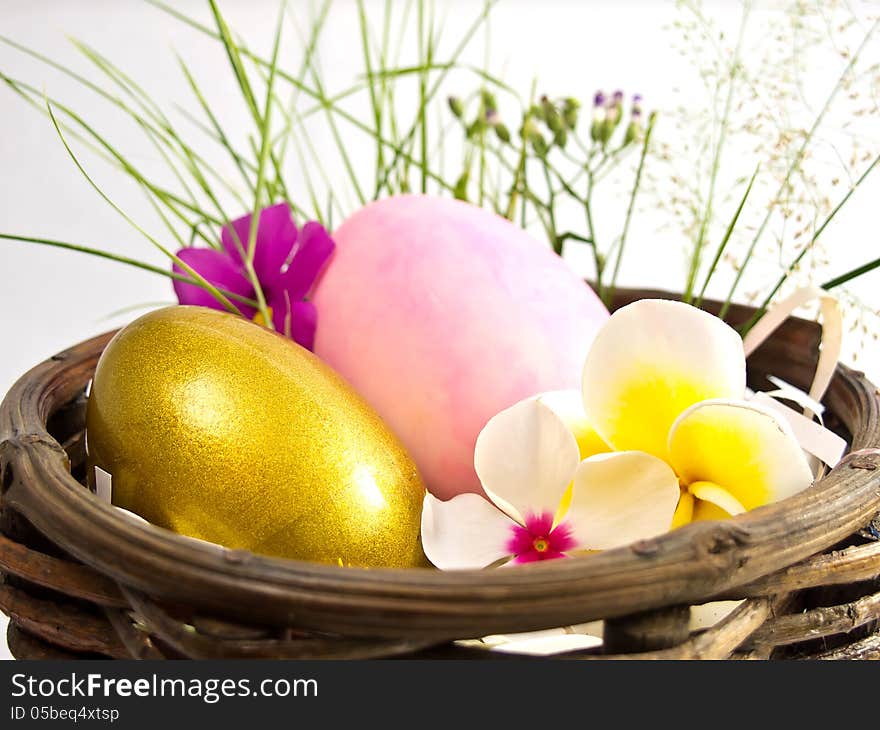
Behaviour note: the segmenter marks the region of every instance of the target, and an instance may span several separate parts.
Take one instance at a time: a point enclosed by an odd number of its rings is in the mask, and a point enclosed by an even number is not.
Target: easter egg
[[[90,473],[96,465],[111,475],[113,503],[157,525],[196,538],[264,554],[347,565],[405,567],[425,564],[418,533],[424,488],[413,460],[381,419],[348,384],[310,352],[282,336],[236,316],[206,308],[174,306],[151,312],[125,327],[108,344],[97,365],[87,405],[87,444]]]
[[[319,317],[314,351],[359,391],[393,429],[415,459],[428,489],[443,500],[460,493],[482,491],[472,463],[477,435],[491,417],[524,398],[544,391],[579,388],[582,369],[592,338],[609,315],[597,296],[549,247],[497,214],[456,200],[409,194],[374,202],[348,218],[333,235],[337,249],[313,294]]]

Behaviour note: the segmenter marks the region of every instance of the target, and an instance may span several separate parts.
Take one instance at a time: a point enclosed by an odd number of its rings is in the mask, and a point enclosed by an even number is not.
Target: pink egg
[[[318,313],[315,352],[348,380],[389,424],[412,454],[431,492],[440,499],[481,490],[472,462],[477,435],[491,417],[522,399],[543,391],[578,387],[586,354],[597,330],[609,315],[597,296],[549,247],[498,215],[460,201],[407,194],[374,202],[350,216],[333,235],[338,247],[318,286],[314,298]]]

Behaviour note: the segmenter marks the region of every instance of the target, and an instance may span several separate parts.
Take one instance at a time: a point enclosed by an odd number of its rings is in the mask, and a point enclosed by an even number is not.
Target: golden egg
[[[403,567],[425,565],[419,537],[423,485],[413,461],[386,425],[343,379],[311,353],[290,340],[236,316],[201,307],[175,306],[152,312],[129,324],[111,340],[98,363],[88,401],[87,432],[90,476],[96,465],[111,475],[113,503],[175,532],[227,546],[266,554],[342,565]]]

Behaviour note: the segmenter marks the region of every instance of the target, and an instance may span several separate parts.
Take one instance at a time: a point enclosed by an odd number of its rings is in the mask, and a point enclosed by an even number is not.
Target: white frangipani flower
[[[475,467],[488,499],[476,494],[461,494],[446,502],[426,494],[422,518],[422,543],[429,560],[441,569],[481,568],[498,563],[525,563],[567,556],[571,552],[608,549],[668,531],[679,495],[678,479],[665,462],[640,452],[599,453],[582,461],[577,440],[563,420],[547,405],[535,398],[522,401],[492,418],[478,437],[475,450]],[[562,504],[571,485],[570,504]]]
[[[586,360],[582,383],[585,413],[596,432],[612,449],[641,451],[667,463],[679,478],[681,494],[673,528],[695,520],[726,518],[793,495],[809,486],[814,479],[808,460],[787,422],[771,409],[746,400],[746,364],[742,340],[736,331],[715,316],[679,301],[641,300],[617,310],[598,333]]]

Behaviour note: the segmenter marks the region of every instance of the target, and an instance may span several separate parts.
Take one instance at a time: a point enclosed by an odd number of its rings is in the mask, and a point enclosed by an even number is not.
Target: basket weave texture
[[[512,570],[444,572],[429,570],[354,569],[278,559],[232,550],[219,550],[125,518],[83,486],[85,389],[111,332],[66,350],[32,369],[12,388],[0,408],[0,607],[10,618],[8,638],[11,651],[19,658],[364,658],[386,656],[491,658],[499,654],[451,643],[458,639],[549,628],[605,619],[603,647],[565,655],[577,659],[638,658],[880,658],[880,393],[862,374],[840,365],[825,399],[827,424],[846,438],[851,447],[841,463],[804,493],[724,522],[696,523],[660,537],[595,555],[528,565]],[[806,388],[814,370],[821,332],[815,323],[791,318],[748,359],[750,387],[768,389],[767,374]],[[689,631],[689,606],[719,599],[745,599],[731,614],[709,629]],[[648,296],[671,296],[660,292],[630,290],[619,293],[615,306]],[[728,318],[733,323],[745,321],[753,310],[734,306]]]

